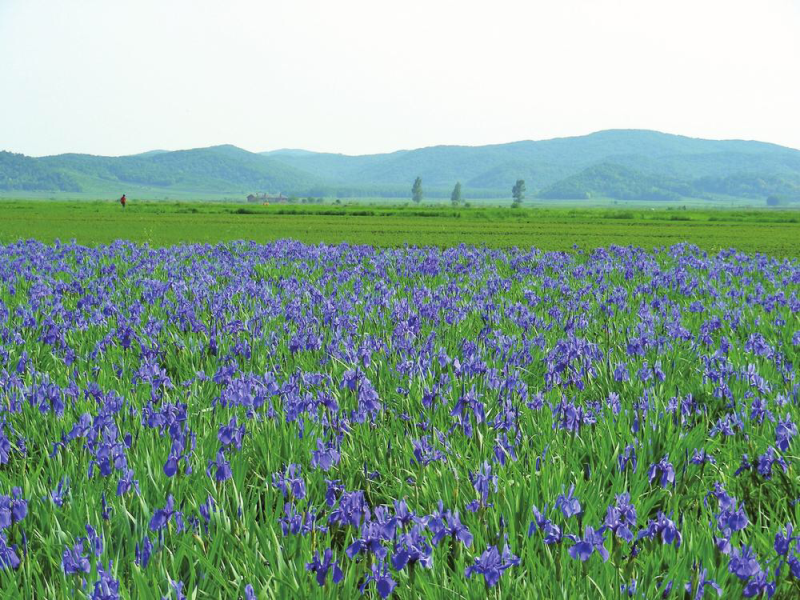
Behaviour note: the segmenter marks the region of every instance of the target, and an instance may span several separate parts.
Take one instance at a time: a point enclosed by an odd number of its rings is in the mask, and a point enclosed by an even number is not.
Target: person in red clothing
[[[123,209],[124,207],[125,209],[127,199],[125,194],[124,193],[120,199],[120,203]]]

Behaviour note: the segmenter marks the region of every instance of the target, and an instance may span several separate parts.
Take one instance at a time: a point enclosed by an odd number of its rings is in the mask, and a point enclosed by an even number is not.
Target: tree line
[[[516,208],[520,207],[525,197],[526,189],[526,185],[524,179],[518,179],[512,188],[512,207]],[[411,193],[412,201],[418,204],[421,203],[424,197],[421,177],[417,176],[412,186]],[[451,203],[454,208],[464,203],[462,192],[462,186],[460,182],[456,182],[451,195]]]

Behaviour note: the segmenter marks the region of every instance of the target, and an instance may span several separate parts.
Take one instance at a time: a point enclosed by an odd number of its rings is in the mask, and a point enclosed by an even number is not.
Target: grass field
[[[585,249],[612,244],[653,248],[688,241],[708,251],[730,248],[779,256],[800,256],[800,212],[780,210],[728,210],[613,208],[531,208],[521,209],[472,207],[456,210],[444,206],[361,205],[341,206],[252,206],[217,203],[133,202],[124,210],[112,202],[14,201],[0,201],[0,243],[32,238],[46,242],[75,239],[79,244],[94,245],[121,239],[161,246],[187,242],[212,243],[242,239],[264,242],[287,238],[309,243],[337,243],[366,244],[383,247],[410,245],[449,247],[463,243],[493,247],[536,247],[546,250],[569,250],[576,244]]]

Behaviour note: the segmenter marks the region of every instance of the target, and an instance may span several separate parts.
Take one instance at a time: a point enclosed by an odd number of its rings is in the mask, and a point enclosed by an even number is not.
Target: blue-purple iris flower
[[[397,585],[391,576],[387,565],[382,561],[372,564],[371,571],[364,580],[360,589],[363,594],[369,583],[374,582],[379,595],[384,599],[390,596]]]
[[[311,562],[305,564],[306,569],[311,572],[315,573],[317,582],[320,587],[324,586],[328,573],[331,572],[332,576],[332,582],[337,585],[343,578],[343,573],[338,564],[338,560],[333,559],[333,554],[331,548],[326,548],[321,559],[316,552]]]
[[[608,560],[609,554],[604,546],[605,540],[604,532],[606,528],[602,527],[596,530],[590,526],[585,526],[584,536],[580,538],[574,535],[567,536],[575,543],[569,548],[569,553],[572,558],[581,560],[583,562],[587,561],[590,557],[592,553],[596,551],[602,558],[604,562]]]
[[[473,536],[467,527],[461,523],[458,511],[444,510],[443,503],[439,501],[437,512],[430,516],[428,523],[428,527],[433,534],[432,542],[434,546],[438,546],[441,541],[446,537],[450,537],[461,542],[467,547],[471,546],[473,540]]]
[[[660,484],[662,488],[666,488],[669,485],[675,483],[675,471],[673,466],[669,461],[669,456],[665,455],[660,461],[651,465],[648,471],[648,478],[651,484],[657,478],[660,472]]]
[[[565,518],[569,519],[573,516],[580,515],[582,514],[582,508],[579,499],[574,496],[574,491],[575,487],[573,483],[566,495],[562,494],[558,496],[555,503],[555,507],[561,511]]]
[[[489,588],[493,587],[498,583],[501,576],[504,571],[514,566],[519,565],[520,561],[518,557],[512,554],[508,545],[505,545],[501,554],[495,546],[490,545],[480,556],[476,558],[473,565],[466,567],[465,571],[465,575],[468,579],[474,574],[483,575],[486,584]]]

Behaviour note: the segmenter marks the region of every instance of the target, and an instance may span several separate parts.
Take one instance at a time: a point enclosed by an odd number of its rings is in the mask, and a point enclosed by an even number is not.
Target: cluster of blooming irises
[[[690,580],[664,576],[657,581],[659,595],[722,593],[720,568],[739,580],[737,591],[746,597],[769,596],[800,581],[800,540],[790,519],[770,523],[771,549],[757,542],[745,504],[742,486],[797,496],[792,469],[798,405],[797,363],[800,268],[797,263],[724,252],[712,258],[685,244],[652,253],[630,248],[596,249],[590,255],[459,248],[450,250],[307,246],[284,242],[154,250],[123,244],[97,249],[24,243],[0,248],[0,467],[23,486],[22,463],[35,460],[27,445],[33,426],[47,432],[46,461],[85,455],[87,480],[110,481],[109,491],[91,499],[89,522],[66,535],[59,569],[92,600],[113,600],[124,594],[113,564],[124,554],[103,523],[129,517],[125,500],[142,495],[148,471],[136,455],[140,437],[156,438],[163,450],[151,485],[164,492],[140,524],[131,563],[145,571],[178,534],[203,538],[223,512],[219,499],[242,471],[256,432],[266,422],[314,446],[272,474],[266,502],[278,502],[278,519],[255,525],[315,541],[298,563],[319,586],[338,586],[351,574],[361,592],[388,597],[420,568],[448,568],[463,559],[463,576],[492,587],[523,573],[531,551],[564,551],[578,564],[633,564],[655,548],[683,550],[684,515],[659,504],[633,503],[628,483],[643,480],[662,500],[699,473],[713,471],[723,483],[690,491],[713,517],[708,528],[717,563],[695,561]],[[510,536],[501,513],[499,532],[477,532],[499,509],[507,467],[527,460],[543,478],[558,447],[599,437],[602,426],[624,424],[615,455],[589,460],[573,479],[591,482],[595,471],[612,469],[624,486],[604,486],[606,518],[589,517],[575,485],[565,488]],[[355,451],[347,442],[353,432],[390,421],[408,438],[406,462],[415,474],[404,482],[413,489],[430,471],[446,466],[471,484],[469,501],[410,506],[406,498],[371,506],[366,491],[344,487],[343,458]],[[0,491],[0,572],[15,572],[29,553],[28,512],[62,511],[83,481],[63,477],[24,486],[47,485],[45,497],[24,494],[22,486]],[[185,478],[211,485],[219,496],[185,497],[167,486]],[[490,458],[465,467],[454,449],[488,444]],[[669,426],[673,441],[703,431],[684,454],[658,443]],[[653,597],[652,583],[632,578],[620,588],[623,596]],[[524,410],[546,425],[540,445],[521,423]],[[745,439],[749,451],[721,461],[722,449]],[[312,355],[315,368],[283,371],[283,364]],[[210,406],[192,406],[197,389],[214,390]],[[109,371],[125,391],[104,388],[96,374]],[[185,599],[184,581],[167,579],[171,596]],[[311,480],[325,485],[324,500],[310,497]],[[248,369],[258,355],[270,355],[269,368]],[[365,481],[382,480],[360,457]],[[258,583],[242,588],[246,600],[258,597]],[[786,497],[779,514],[786,515],[800,498]],[[445,344],[449,330],[473,332]],[[693,384],[673,395],[664,389],[680,388],[684,376]]]

